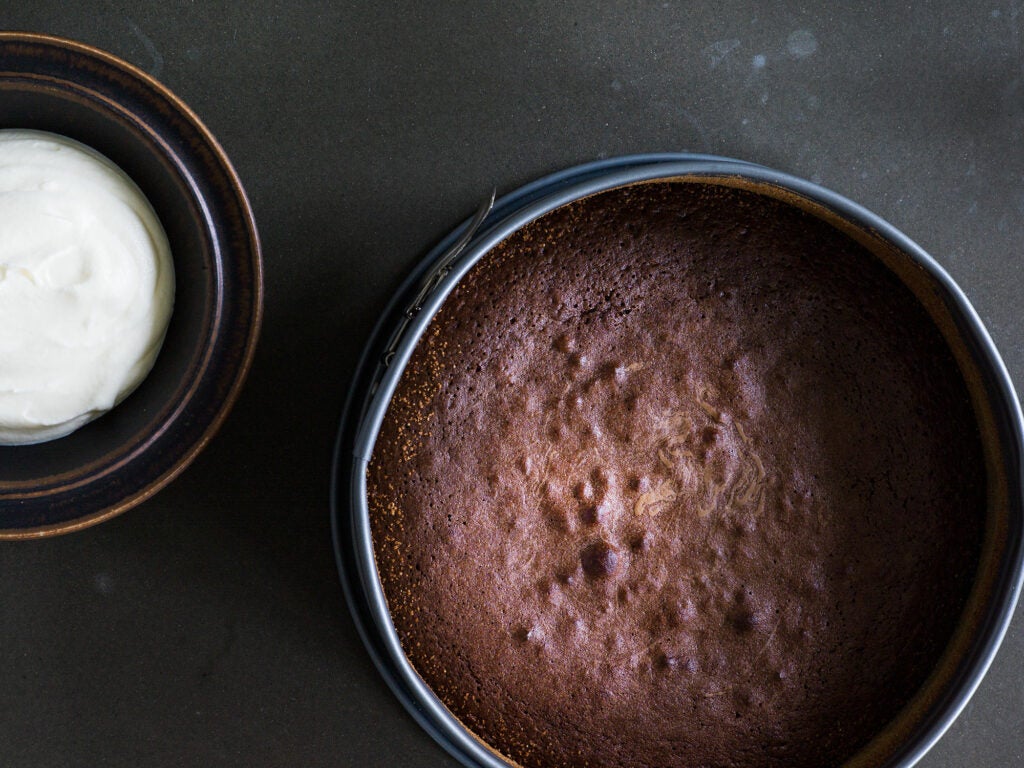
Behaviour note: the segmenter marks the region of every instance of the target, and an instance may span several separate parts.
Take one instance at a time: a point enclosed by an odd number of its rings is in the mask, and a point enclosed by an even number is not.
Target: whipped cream
[[[120,168],[96,151],[63,136],[30,130],[0,130],[0,445],[36,443],[62,437],[112,408],[134,390],[152,368],[165,334],[173,306],[174,286],[173,266],[166,234],[143,193]]]

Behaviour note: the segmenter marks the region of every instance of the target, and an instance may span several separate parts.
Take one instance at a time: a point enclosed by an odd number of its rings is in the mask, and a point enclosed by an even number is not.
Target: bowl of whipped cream
[[[216,432],[237,396],[251,363],[262,315],[262,268],[258,236],[246,194],[227,156],[201,120],[164,85],[113,55],[71,40],[26,33],[0,33],[0,308],[0,538],[27,538],[63,533],[94,524],[143,502],[183,471]]]

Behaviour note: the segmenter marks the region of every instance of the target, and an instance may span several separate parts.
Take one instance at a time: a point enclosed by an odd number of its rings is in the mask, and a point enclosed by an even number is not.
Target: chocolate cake
[[[522,766],[840,766],[879,733],[918,692],[951,639],[977,570],[985,515],[985,470],[978,428],[962,375],[938,329],[913,295],[875,255],[824,220],[758,192],[703,183],[659,182],[613,190],[564,206],[520,230],[486,255],[456,287],[419,342],[389,407],[369,468],[368,495],[378,571],[402,646],[413,666],[454,715],[491,748]]]

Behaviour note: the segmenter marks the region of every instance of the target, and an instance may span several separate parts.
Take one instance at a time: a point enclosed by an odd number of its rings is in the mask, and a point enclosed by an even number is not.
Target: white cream
[[[62,437],[112,408],[134,390],[152,368],[166,331],[174,300],[173,266],[166,234],[143,193],[122,170],[97,152],[66,137],[36,131],[0,129],[0,444],[30,444]]]

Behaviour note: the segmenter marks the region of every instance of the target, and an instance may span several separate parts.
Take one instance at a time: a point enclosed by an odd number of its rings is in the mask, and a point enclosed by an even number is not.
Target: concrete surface
[[[570,164],[623,153],[689,149],[751,159],[822,183],[867,206],[915,238],[953,274],[984,318],[1017,384],[1024,383],[1024,67],[1021,6],[1016,3],[873,3],[873,11],[815,3],[444,3],[63,3],[0,3],[0,27],[64,35],[109,50],[159,77],[201,116],[231,156],[252,200],[265,249],[266,305],[263,337],[247,386],[222,431],[187,472],[148,503],[108,523],[68,537],[0,546],[0,761],[4,766],[449,766],[454,764],[407,716],[371,667],[343,604],[329,539],[328,488],[331,444],[352,367],[378,313],[409,267],[496,185],[501,192]],[[1019,609],[1000,654],[967,711],[921,764],[925,768],[1024,765],[1024,617]]]

